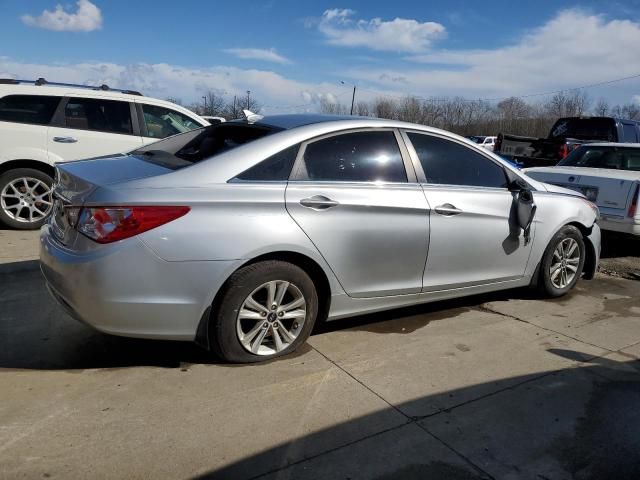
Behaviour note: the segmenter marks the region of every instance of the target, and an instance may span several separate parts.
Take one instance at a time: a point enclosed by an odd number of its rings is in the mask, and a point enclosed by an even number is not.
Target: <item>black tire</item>
[[[573,288],[582,274],[586,256],[586,249],[582,234],[576,227],[568,225],[557,232],[548,245],[543,255],[539,268],[537,285],[538,289],[543,296],[555,298],[564,295]],[[559,260],[554,257],[554,253],[559,244],[568,239],[574,239],[579,249],[579,260],[576,267],[577,269],[572,279],[568,284],[561,288],[553,283],[551,269],[553,262]]]
[[[264,361],[294,352],[299,346],[307,340],[313,328],[318,312],[318,298],[316,289],[312,280],[306,272],[297,266],[288,262],[269,260],[245,266],[234,273],[226,283],[219,300],[213,307],[209,332],[209,338],[212,351],[223,360],[235,363],[248,363]],[[236,329],[236,325],[240,308],[249,295],[262,285],[275,280],[285,281],[295,285],[303,295],[306,302],[306,311],[305,322],[302,326],[296,338],[282,351],[267,355],[258,355],[247,350],[242,344]]]
[[[7,185],[19,178],[30,178],[39,180],[45,183],[51,190],[53,183],[53,179],[48,175],[42,171],[30,168],[18,168],[4,172],[0,177],[0,194],[5,191]],[[21,221],[14,219],[8,209],[14,203],[7,203],[14,199],[5,199],[5,205],[0,201],[0,222],[10,228],[22,230],[33,230],[38,229],[46,222],[48,215],[44,217],[40,218],[36,221]],[[9,186],[8,193],[12,191]],[[48,209],[50,214],[51,209],[50,206]]]

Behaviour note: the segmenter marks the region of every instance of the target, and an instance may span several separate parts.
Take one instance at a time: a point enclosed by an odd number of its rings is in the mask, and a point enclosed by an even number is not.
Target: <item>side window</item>
[[[165,138],[169,136],[190,131],[202,127],[196,121],[185,115],[174,110],[154,105],[142,104],[142,109],[148,137],[157,138]]]
[[[624,142],[629,143],[633,143],[637,142],[637,128],[635,124],[623,124],[623,126]]]
[[[372,132],[356,132],[337,135],[308,144],[304,153],[302,179],[317,181],[369,182],[407,182],[407,175],[399,148],[394,133],[390,131],[374,131]]]
[[[33,95],[10,95],[0,99],[0,121],[22,123],[48,126],[62,97]]]
[[[428,183],[453,185],[503,188],[507,186],[507,180],[506,175],[502,167],[466,146],[441,138],[429,135],[408,132],[408,136],[415,149],[425,174]]]
[[[80,98],[70,98],[65,108],[65,125],[70,128],[120,134],[132,134],[132,121],[131,117],[130,106],[128,102],[98,99]]]
[[[233,181],[284,181],[288,180],[299,149],[299,145],[295,145],[273,155],[245,171],[236,177]]]

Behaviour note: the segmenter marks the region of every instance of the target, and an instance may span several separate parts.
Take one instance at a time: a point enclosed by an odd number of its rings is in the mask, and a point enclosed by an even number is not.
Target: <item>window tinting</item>
[[[129,103],[127,102],[97,99],[79,98],[70,98],[65,109],[65,125],[70,128],[121,134],[132,134],[132,123]]]
[[[631,143],[633,143],[637,142],[637,128],[635,124],[623,124],[623,126],[624,142]]]
[[[49,124],[59,103],[61,97],[33,95],[10,95],[0,99],[0,121],[4,121],[30,124],[45,125]]]
[[[497,164],[466,146],[434,136],[414,133],[407,133],[421,162],[428,183],[454,185],[490,187],[499,188],[506,187],[507,181],[504,170]]]
[[[289,178],[291,170],[299,149],[299,145],[295,145],[275,154],[259,163],[237,176],[234,180],[247,181],[285,181]]]
[[[183,133],[202,127],[196,121],[185,115],[174,110],[158,106],[143,104],[142,109],[148,137],[159,138],[165,138],[176,134]]]
[[[303,179],[318,181],[369,182],[408,182],[402,158],[394,133],[390,131],[376,131],[374,132],[359,132],[337,135],[308,144],[304,154],[304,167],[307,175],[302,174]]]
[[[583,167],[640,171],[640,148],[596,146],[592,147],[587,146],[583,146],[574,150],[563,160],[557,165],[562,166],[568,166]]]

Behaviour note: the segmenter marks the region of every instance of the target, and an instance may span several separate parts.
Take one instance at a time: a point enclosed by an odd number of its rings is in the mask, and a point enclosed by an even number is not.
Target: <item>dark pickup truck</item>
[[[585,143],[598,142],[640,143],[640,122],[609,117],[569,117],[558,119],[551,129],[547,138],[526,137],[499,133],[494,152],[509,159],[521,167],[547,166],[555,165],[577,147]]]

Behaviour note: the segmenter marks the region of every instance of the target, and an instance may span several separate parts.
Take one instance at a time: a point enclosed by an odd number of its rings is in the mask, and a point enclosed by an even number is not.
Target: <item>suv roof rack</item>
[[[112,88],[105,84],[98,86],[94,86],[68,83],[50,82],[41,77],[36,80],[27,80],[4,78],[0,78],[0,84],[32,84],[36,86],[41,86],[45,85],[78,88],[84,88],[94,90],[119,92],[132,95],[143,96],[142,93],[133,90]]]

